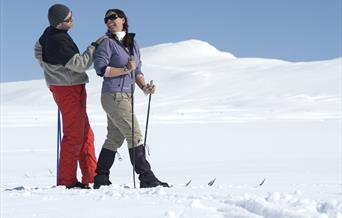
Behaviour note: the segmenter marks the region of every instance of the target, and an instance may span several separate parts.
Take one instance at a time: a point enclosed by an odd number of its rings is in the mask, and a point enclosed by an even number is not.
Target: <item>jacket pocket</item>
[[[122,78],[121,77],[117,77],[113,78],[105,77],[104,79],[106,84],[113,90],[120,90],[121,88],[121,82]]]

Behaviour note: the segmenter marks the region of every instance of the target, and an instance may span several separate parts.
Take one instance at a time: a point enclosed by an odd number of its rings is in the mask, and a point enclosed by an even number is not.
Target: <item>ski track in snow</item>
[[[222,185],[212,187],[202,186],[197,186],[183,187],[180,185],[170,188],[159,187],[150,189],[127,189],[122,185],[115,184],[96,190],[79,190],[81,189],[68,190],[63,187],[30,187],[22,186],[10,189],[1,189],[1,193],[9,201],[20,198],[34,201],[33,206],[41,206],[42,214],[44,214],[44,207],[53,204],[63,205],[75,201],[85,202],[92,204],[99,202],[104,205],[112,205],[110,208],[115,211],[115,205],[122,201],[133,202],[139,210],[140,205],[149,202],[153,205],[163,208],[155,217],[237,217],[254,218],[258,217],[281,218],[296,218],[315,217],[319,218],[332,217],[341,217],[342,206],[341,201],[318,201],[300,198],[300,191],[294,194],[278,193],[279,192],[268,193],[263,196],[250,194],[239,195],[229,194],[230,190],[235,187],[229,187]],[[42,217],[38,209],[33,217]],[[7,212],[4,217],[15,217]],[[67,193],[69,199],[64,198]],[[87,212],[91,207],[84,210]]]

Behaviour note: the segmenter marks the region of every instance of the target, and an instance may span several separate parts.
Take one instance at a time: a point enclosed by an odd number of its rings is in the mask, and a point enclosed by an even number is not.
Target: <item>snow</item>
[[[280,60],[255,58],[239,58],[229,53],[220,51],[206,42],[198,40],[188,40],[183,42],[163,44],[142,49],[143,71],[147,80],[153,79],[157,87],[157,94],[153,95],[148,140],[151,154],[148,158],[156,175],[162,180],[172,184],[173,188],[133,189],[132,174],[126,143],[120,150],[123,161],[116,160],[111,170],[111,179],[114,185],[96,190],[70,190],[55,186],[56,156],[56,106],[43,80],[1,83],[1,123],[1,173],[0,186],[1,200],[0,217],[10,218],[35,217],[166,217],[170,218],[179,217],[242,217],[246,218],[263,217],[342,217],[341,88],[342,58],[324,61],[292,63]],[[95,135],[96,155],[100,150],[106,135],[106,117],[100,103],[101,78],[96,76],[94,70],[88,70],[90,82],[87,86],[88,98],[88,112]],[[136,111],[142,130],[145,126],[147,97],[138,91],[135,99]],[[217,178],[213,186],[207,186],[208,181]],[[192,178],[188,188],[184,185]],[[264,185],[258,185],[265,179]]]

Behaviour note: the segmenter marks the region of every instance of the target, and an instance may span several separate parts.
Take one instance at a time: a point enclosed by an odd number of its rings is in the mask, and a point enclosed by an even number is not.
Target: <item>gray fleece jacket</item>
[[[69,35],[66,30],[59,30],[49,25],[35,45],[34,50],[35,57],[44,71],[45,80],[48,86],[50,85],[65,86],[84,84],[88,82],[88,77],[85,72],[91,65],[93,61],[93,54],[95,50],[95,46],[91,45],[87,48],[83,54],[80,54],[78,48]]]

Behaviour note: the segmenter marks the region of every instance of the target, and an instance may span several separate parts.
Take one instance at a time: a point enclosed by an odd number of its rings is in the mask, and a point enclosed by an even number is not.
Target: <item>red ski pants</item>
[[[58,185],[71,186],[77,184],[77,165],[78,161],[82,174],[82,183],[85,184],[94,182],[95,171],[96,169],[96,159],[94,147],[94,135],[89,123],[88,117],[86,111],[86,101],[87,95],[84,83],[83,85],[67,86],[51,86],[49,87],[53,95],[55,101],[62,115],[63,129],[63,136],[61,144],[60,155],[58,178]]]

